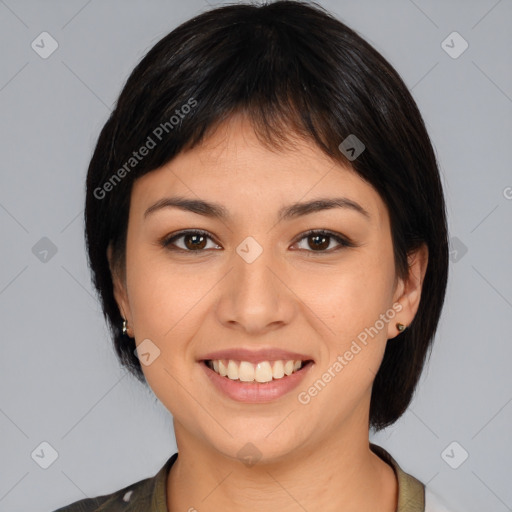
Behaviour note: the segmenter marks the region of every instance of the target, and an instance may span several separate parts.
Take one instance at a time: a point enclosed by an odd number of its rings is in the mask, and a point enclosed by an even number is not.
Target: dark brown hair
[[[397,276],[404,278],[408,272],[407,254],[424,243],[428,246],[429,258],[418,311],[411,325],[387,346],[383,361],[374,382],[370,410],[370,426],[378,430],[396,421],[409,405],[436,331],[444,300],[448,271],[448,247],[445,205],[435,154],[418,108],[402,79],[384,57],[355,32],[316,4],[296,1],[278,1],[262,5],[230,5],[210,10],[180,25],[152,47],[129,76],[110,117],[102,129],[88,169],[85,213],[87,250],[92,275],[120,362],[141,381],[146,382],[132,340],[121,333],[122,318],[113,294],[113,282],[107,259],[107,246],[112,243],[115,268],[123,275],[128,215],[132,185],[137,178],[162,166],[182,151],[198,144],[221,123],[237,112],[247,115],[261,141],[273,147],[282,147],[293,133],[310,139],[335,161],[350,166],[379,193],[389,211]],[[354,161],[338,147],[351,134],[365,144],[365,149]],[[147,147],[144,156],[138,150]]]

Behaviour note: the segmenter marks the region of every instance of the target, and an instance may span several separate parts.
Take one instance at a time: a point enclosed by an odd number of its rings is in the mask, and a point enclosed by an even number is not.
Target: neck
[[[392,468],[370,450],[367,430],[361,429],[359,435],[346,435],[328,436],[329,442],[313,445],[302,446],[282,457],[270,459],[260,459],[256,464],[246,465],[239,460],[228,457],[195,439],[175,420],[175,430],[179,454],[169,474],[167,484],[167,502],[168,512],[187,511],[231,511],[258,512],[269,510],[288,512],[300,510],[317,511],[358,512],[362,510],[378,510],[382,512],[395,512],[397,505],[397,482]]]

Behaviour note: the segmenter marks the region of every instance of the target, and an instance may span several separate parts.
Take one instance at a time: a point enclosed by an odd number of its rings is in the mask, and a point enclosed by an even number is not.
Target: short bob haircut
[[[124,280],[127,225],[133,181],[171,161],[178,153],[195,147],[221,123],[240,112],[249,118],[261,143],[276,150],[292,143],[291,134],[313,141],[333,161],[350,167],[376,190],[388,208],[397,276],[408,276],[408,253],[426,242],[429,258],[419,308],[411,326],[388,344],[373,385],[369,427],[379,430],[395,422],[409,405],[434,338],[445,297],[448,274],[448,247],[445,202],[435,155],[418,107],[398,73],[369,43],[314,2],[278,1],[260,5],[247,4],[227,5],[209,10],[183,23],[154,45],[131,73],[106,124],[102,129],[88,169],[85,212],[85,236],[93,283],[98,292],[119,361],[140,381],[147,384],[135,351],[135,340],[122,334],[122,318],[113,294],[113,282],[106,251],[111,242],[113,251],[113,270]],[[366,149],[355,159],[346,157],[338,146],[351,134],[364,143]]]

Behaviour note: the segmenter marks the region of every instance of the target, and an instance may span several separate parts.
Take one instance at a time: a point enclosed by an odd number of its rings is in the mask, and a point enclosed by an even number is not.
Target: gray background
[[[209,7],[204,1],[30,1],[0,0],[0,149],[0,226],[1,230],[0,313],[2,340],[0,375],[0,511],[48,511],[85,497],[108,493],[154,474],[176,449],[170,412],[117,365],[86,265],[82,217],[86,168],[96,139],[129,72],[149,48],[179,23]],[[511,462],[512,379],[510,370],[512,320],[511,237],[512,203],[512,129],[512,0],[450,1],[395,0],[386,2],[333,0],[320,2],[371,42],[399,71],[419,104],[436,149],[443,176],[453,248],[449,288],[434,351],[410,409],[397,424],[372,438],[391,452],[403,468],[442,494],[455,511],[512,511]],[[44,30],[50,33],[60,46],[50,57],[43,59],[30,46]],[[455,30],[470,44],[467,51],[453,59],[440,44]],[[46,470],[39,466],[52,449],[40,443],[47,442],[59,456]],[[41,252],[48,244],[50,239],[57,252]],[[461,41],[454,40],[452,52],[461,49]]]

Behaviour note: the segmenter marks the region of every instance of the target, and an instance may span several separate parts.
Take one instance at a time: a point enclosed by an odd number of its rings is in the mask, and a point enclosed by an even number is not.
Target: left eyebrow
[[[371,218],[370,213],[358,203],[350,199],[343,197],[339,197],[335,198],[321,198],[307,202],[298,202],[280,209],[278,215],[280,221],[298,217],[319,211],[337,208],[343,208],[350,209],[359,213],[366,217],[369,221]]]
[[[283,221],[321,211],[336,208],[350,209],[364,215],[369,221],[371,218],[370,213],[358,203],[348,198],[342,197],[334,198],[321,198],[306,202],[297,202],[281,208],[278,212],[278,220]],[[145,211],[144,218],[156,211],[165,208],[174,207],[208,217],[229,220],[231,216],[226,208],[218,203],[214,203],[198,199],[190,199],[182,197],[166,197],[159,200]]]

